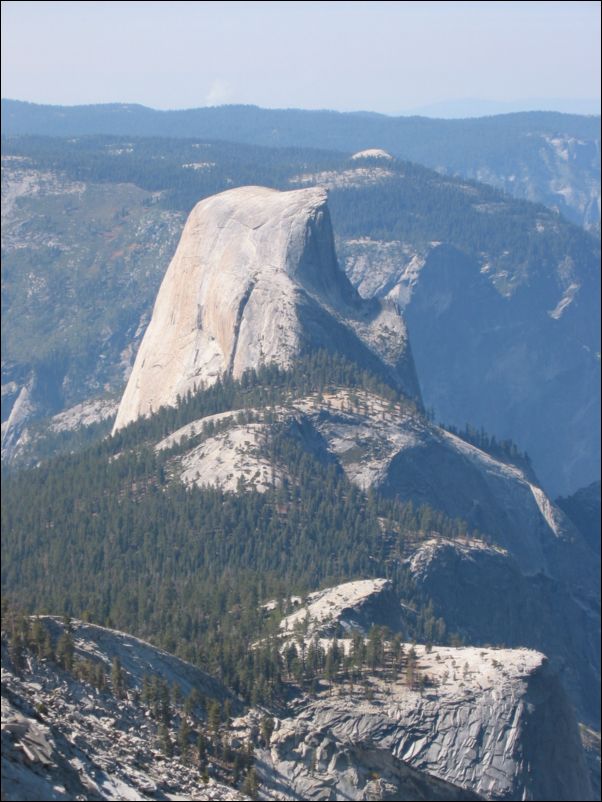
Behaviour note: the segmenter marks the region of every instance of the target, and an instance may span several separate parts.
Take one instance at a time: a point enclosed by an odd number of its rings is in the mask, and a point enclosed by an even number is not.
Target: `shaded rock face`
[[[593,798],[575,715],[559,679],[558,670],[541,652],[525,649],[404,645],[404,654],[414,651],[415,675],[427,678],[421,691],[405,676],[373,673],[363,679],[367,683],[339,684],[313,698],[305,697],[290,714],[276,720],[273,735],[259,754],[263,784],[289,798],[316,799],[456,799],[460,798],[564,800]],[[281,636],[286,639],[298,621],[309,617],[305,643],[317,637],[326,649],[336,636],[339,648],[348,652],[351,632],[366,631],[372,613],[376,624],[384,606],[394,609],[390,582],[376,578],[345,583],[312,594],[281,623]],[[234,726],[252,726],[255,710]],[[481,544],[483,554],[496,550]]]
[[[306,639],[316,636],[320,638],[329,637],[344,636],[353,631],[358,631],[366,635],[373,625],[385,626],[394,631],[402,631],[403,625],[402,610],[393,593],[390,581],[380,578],[365,580],[358,580],[341,584],[331,588],[309,594],[304,605],[284,618],[279,625],[283,634],[294,633],[296,628],[304,623],[307,616],[309,621],[307,628],[303,627]]]
[[[585,254],[566,259],[544,252],[529,261],[524,254],[496,253],[472,257],[449,245],[435,243],[416,249],[405,243],[357,240],[339,244],[348,274],[363,296],[395,299],[405,312],[425,405],[434,409],[439,420],[462,427],[468,422],[500,438],[510,438],[529,453],[538,476],[548,492],[566,494],[600,477],[600,400],[600,274],[598,261]]]
[[[323,346],[380,371],[413,398],[420,397],[404,323],[392,304],[362,300],[338,267],[324,189],[316,188],[286,192],[258,187],[241,187],[201,201],[190,214],[176,252],[163,281],[115,423],[116,430],[139,417],[151,414],[163,405],[176,405],[178,397],[197,387],[215,382],[223,373],[238,377],[247,369],[271,362],[288,367],[297,355]]]
[[[560,506],[578,528],[594,552],[599,555],[601,550],[601,482],[599,480],[579,490],[569,497],[557,499],[556,503]]]
[[[520,286],[508,297],[496,291],[485,275],[479,275],[470,262],[452,249],[440,249],[428,260],[406,311],[414,341],[418,367],[426,396],[444,420],[463,426],[466,420],[502,437],[510,437],[528,451],[544,486],[552,493],[581,486],[599,476],[600,400],[599,319],[600,275],[585,273],[578,280],[582,285],[570,303],[559,309],[568,288],[555,276],[533,276],[527,285]]]
[[[295,719],[284,721],[272,737],[267,762],[277,774],[289,777],[297,799],[361,799],[371,770],[377,767],[386,783],[403,791],[412,768],[421,770],[424,785],[436,778],[448,782],[456,793],[448,797],[423,795],[418,798],[468,798],[458,793],[458,786],[487,799],[569,800],[577,798],[592,799],[575,719],[560,685],[545,668],[524,678],[500,670],[500,687],[483,689],[480,685],[443,696],[436,691],[420,697],[416,692],[393,687],[387,700],[385,687],[377,690],[374,702],[351,698],[315,701]],[[503,665],[504,650],[489,653]],[[388,799],[412,797],[391,794]],[[463,660],[462,650],[458,650],[457,660]]]
[[[600,153],[599,142],[563,134],[533,134],[534,139],[540,142],[539,159],[519,159],[511,174],[494,164],[465,167],[462,171],[463,175],[499,187],[509,194],[545,204],[579,225],[594,229],[600,225],[600,210],[601,202],[599,176]]]
[[[33,442],[51,415],[107,393],[121,392],[148,321],[151,299],[155,297],[162,276],[177,243],[183,221],[181,214],[160,208],[157,195],[128,183],[102,183],[73,181],[65,172],[33,166],[36,159],[2,157],[2,270],[3,292],[2,329],[2,460],[9,462],[37,461]]]
[[[164,678],[172,685],[176,681],[185,697],[193,688],[209,697],[222,701],[228,699],[235,708],[239,705],[238,701],[226,687],[209,675],[181,659],[138,638],[123,632],[75,620],[73,624],[73,634],[76,655],[82,659],[93,658],[100,660],[109,672],[114,658],[118,658],[127,678],[128,686],[138,690],[142,688],[144,674],[155,674]],[[56,642],[64,630],[64,623],[56,617],[40,616],[46,628],[50,631],[53,642]]]
[[[294,799],[409,799],[408,791],[416,784],[417,799],[462,798],[560,800],[593,799],[576,720],[555,672],[540,653],[524,650],[434,647],[430,653],[416,646],[417,665],[429,675],[430,685],[421,693],[398,680],[370,678],[370,699],[359,686],[351,690],[336,689],[333,695],[324,693],[306,703],[293,715],[278,720],[268,747],[259,751],[262,783]],[[375,774],[383,784],[384,796],[369,796]]]
[[[433,539],[420,546],[407,562],[415,585],[432,599],[437,609],[443,611],[449,630],[458,632],[470,643],[502,643],[509,646],[528,646],[545,652],[551,659],[581,718],[598,728],[600,720],[600,662],[598,601],[592,596],[576,592],[570,583],[559,582],[542,573],[525,577],[512,555],[497,548],[474,543]]]

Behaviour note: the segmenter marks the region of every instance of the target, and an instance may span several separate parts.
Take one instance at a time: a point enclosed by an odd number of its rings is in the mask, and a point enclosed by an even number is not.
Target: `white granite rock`
[[[324,347],[384,371],[399,387],[418,400],[420,396],[403,320],[391,304],[362,300],[337,264],[324,189],[314,188],[285,192],[259,187],[240,187],[200,201],[190,215],[174,257],[165,276],[115,422],[115,430],[166,405],[173,405],[191,389],[214,383],[223,373],[239,378],[246,369],[273,362],[288,368],[307,349]]]
[[[403,791],[414,770],[430,781],[445,780],[457,794],[458,787],[487,799],[592,799],[576,721],[557,677],[541,653],[525,649],[502,649],[435,647],[428,654],[423,646],[416,646],[417,671],[427,675],[430,683],[423,692],[410,688],[403,679],[369,678],[369,696],[360,685],[340,687],[307,701],[295,715],[278,720],[268,748],[259,751],[262,782],[288,794],[279,798],[314,799],[400,799],[394,788]],[[365,796],[375,774],[392,788],[391,796]]]
[[[405,643],[399,667],[364,672],[362,678],[322,684],[314,697],[305,693],[292,710],[275,719],[274,732],[258,754],[262,783],[279,799],[523,799],[527,800],[593,798],[575,717],[556,671],[541,652],[525,648],[426,646]],[[390,581],[377,578],[344,583],[313,593],[280,623],[282,643],[316,640],[327,651],[336,635],[339,650],[348,655],[351,647],[350,631],[368,633],[372,622],[383,626],[383,611],[395,603]],[[240,730],[253,725],[256,710],[234,723]],[[492,546],[457,543],[457,548],[491,550]],[[415,656],[411,677],[406,669],[412,649]],[[400,631],[391,615],[388,622],[392,630]]]

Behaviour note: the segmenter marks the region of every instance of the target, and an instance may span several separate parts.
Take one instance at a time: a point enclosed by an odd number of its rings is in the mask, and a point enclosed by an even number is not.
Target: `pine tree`
[[[45,640],[47,633],[46,629],[39,618],[34,618],[31,628],[30,640],[33,650],[38,657],[42,657],[44,652]]]
[[[263,716],[260,726],[260,732],[266,746],[269,745],[272,734],[274,730],[275,724],[274,718],[270,716]]]
[[[125,675],[118,657],[115,657],[112,662],[111,681],[113,692],[116,698],[123,699],[126,694],[126,682]]]
[[[97,663],[95,668],[94,679],[94,683],[97,689],[101,692],[105,690],[106,684],[106,678],[104,668],[101,663]]]
[[[166,757],[173,757],[173,743],[170,736],[169,731],[166,725],[162,723],[159,727],[158,733],[159,747]]]
[[[196,688],[192,688],[190,692],[186,698],[184,705],[184,712],[188,715],[192,715],[199,705],[200,703],[200,696]]]
[[[180,687],[178,683],[174,681],[172,685],[171,694],[173,707],[177,709],[180,705],[182,700],[182,692]]]
[[[158,713],[158,717],[162,724],[166,726],[170,724],[171,712],[169,701],[169,689],[166,681],[160,678],[157,681],[157,691],[156,704]]]
[[[206,768],[207,760],[207,740],[203,733],[199,733],[197,737],[196,744],[197,757],[200,771],[202,771]]]
[[[42,650],[42,658],[47,660],[54,661],[55,657],[51,638],[50,633],[46,630],[45,632],[43,645]]]
[[[244,794],[254,800],[257,799],[258,791],[258,782],[255,769],[253,766],[249,770],[245,778],[242,789],[243,793]]]
[[[212,700],[209,706],[208,713],[208,724],[209,728],[213,733],[217,733],[219,729],[221,721],[221,706],[217,700]]]
[[[67,671],[71,671],[73,667],[74,651],[74,644],[73,639],[69,630],[64,630],[59,638],[57,645],[56,654],[59,665]]]
[[[181,756],[186,756],[188,748],[188,743],[191,731],[187,718],[183,715],[177,735],[177,743]]]

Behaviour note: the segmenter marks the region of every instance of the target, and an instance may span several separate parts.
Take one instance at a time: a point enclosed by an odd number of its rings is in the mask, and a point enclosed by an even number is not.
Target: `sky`
[[[34,2],[6,0],[2,3],[2,97],[63,105],[109,102],[139,103],[159,109],[185,108],[245,102],[266,107],[378,111],[389,114],[448,109],[442,116],[456,116],[454,111],[486,101],[491,111],[524,108],[557,108],[563,104],[600,104],[600,6],[599,2],[230,2]]]

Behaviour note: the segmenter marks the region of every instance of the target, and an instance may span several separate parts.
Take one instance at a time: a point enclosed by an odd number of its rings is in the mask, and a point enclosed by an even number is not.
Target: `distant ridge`
[[[265,109],[249,105],[233,105],[162,111],[131,103],[71,106],[54,106],[4,99],[2,103],[1,131],[4,136],[62,136],[113,135],[139,137],[198,138],[273,147],[294,147],[336,150],[350,154],[371,149],[382,149],[396,157],[428,166],[444,173],[480,180],[500,188],[514,196],[546,204],[579,225],[595,229],[599,226],[600,117],[539,111],[523,112],[468,119],[435,119],[417,116],[391,117],[373,112],[340,112],[324,110]],[[589,199],[586,203],[571,191],[573,187],[584,188]]]
[[[174,110],[159,110],[133,103],[113,103],[67,106],[47,105],[9,99],[1,99],[2,117],[1,130],[3,135],[36,135],[67,136],[95,134],[184,137],[206,136],[225,140],[270,145],[324,147],[345,150],[359,150],[371,147],[382,147],[410,159],[420,161],[419,154],[436,142],[443,143],[450,134],[461,129],[472,135],[500,127],[516,134],[534,130],[551,133],[560,130],[576,136],[593,137],[599,135],[599,120],[596,116],[564,113],[553,111],[531,111],[485,115],[468,119],[439,119],[416,115],[390,116],[370,111],[342,112],[329,110],[267,109],[252,105],[226,105]],[[417,133],[428,136],[426,142],[412,142]]]
[[[594,115],[600,115],[600,99],[533,98],[522,101],[498,101],[483,99],[468,98],[428,104],[406,110],[404,114],[425,116],[433,118],[458,119],[474,118],[478,117],[535,111],[552,111],[563,114]]]

